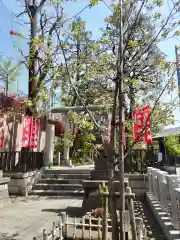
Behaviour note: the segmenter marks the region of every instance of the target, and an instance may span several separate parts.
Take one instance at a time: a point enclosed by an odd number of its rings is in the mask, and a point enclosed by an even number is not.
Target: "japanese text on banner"
[[[22,147],[26,148],[30,147],[30,139],[31,135],[32,121],[33,121],[32,117],[24,117],[23,120],[23,126],[22,141]]]

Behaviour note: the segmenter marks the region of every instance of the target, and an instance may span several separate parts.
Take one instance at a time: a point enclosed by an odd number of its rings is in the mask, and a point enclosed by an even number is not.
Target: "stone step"
[[[30,194],[31,195],[46,196],[82,196],[84,195],[84,191],[83,190],[79,191],[79,190],[74,191],[70,190],[32,190]]]
[[[46,184],[38,183],[34,185],[33,188],[35,190],[83,190],[82,185],[80,184]]]
[[[61,169],[47,169],[43,172],[46,174],[59,174],[57,175],[62,174],[91,174],[89,173],[93,170],[91,169],[77,168],[78,169],[74,168],[63,168],[65,169],[61,168],[63,169],[59,168]]]
[[[72,173],[64,174],[58,174],[48,173],[44,173],[46,174],[42,174],[41,178],[45,179],[49,178],[47,179],[51,178],[49,179],[88,179],[90,178],[90,174],[83,174],[85,173],[81,174],[73,174],[75,173],[71,174]]]
[[[50,184],[82,184],[83,179],[59,179],[47,178],[43,178],[39,180],[38,183],[42,183],[45,184],[43,183]]]

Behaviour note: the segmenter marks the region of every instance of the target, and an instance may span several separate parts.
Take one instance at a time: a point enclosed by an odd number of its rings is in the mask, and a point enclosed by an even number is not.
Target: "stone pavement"
[[[52,229],[52,223],[57,222],[59,218],[59,214],[61,211],[65,211],[67,207],[75,208],[80,207],[82,203],[82,199],[78,198],[66,197],[44,197],[30,196],[28,197],[16,197],[12,198],[12,203],[10,207],[6,208],[0,209],[0,240],[31,240],[35,237],[42,236],[42,231],[45,227],[48,231]]]

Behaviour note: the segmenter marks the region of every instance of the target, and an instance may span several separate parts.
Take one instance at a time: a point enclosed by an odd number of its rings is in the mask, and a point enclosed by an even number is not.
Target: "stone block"
[[[10,197],[9,196],[8,188],[7,186],[4,190],[0,190],[0,202],[2,199],[6,199]]]
[[[165,211],[169,212],[170,210],[169,208],[170,206],[169,207],[170,199],[168,188],[168,185],[166,181],[159,181],[159,186],[160,198],[160,202]]]
[[[175,229],[179,230],[180,222],[180,188],[175,188],[177,189],[174,189],[173,195],[171,199],[172,199],[173,203],[172,201],[172,221],[175,228]]]
[[[153,191],[153,195],[159,200],[160,199],[159,186],[159,182],[158,178],[159,174],[161,171],[162,170],[156,169],[154,168],[151,173],[152,173],[152,179]]]
[[[128,178],[130,187],[132,188],[132,192],[136,194],[136,196],[144,196],[144,195],[148,190],[148,175],[146,174],[125,174],[125,178]],[[97,170],[93,170],[92,172],[91,170],[91,179],[94,180],[100,180],[98,181],[108,180],[108,171]],[[115,180],[118,181],[119,179],[118,172],[115,172]]]
[[[0,178],[0,208],[4,207],[9,206],[10,201],[8,189],[8,183],[10,179],[8,178]]]
[[[178,215],[177,215],[179,210],[177,209],[178,201],[180,201],[180,196],[179,192],[180,186],[180,176],[176,175],[171,175],[167,176],[167,178],[168,188],[170,200],[171,206],[171,213],[172,221],[176,229],[180,228],[179,227],[178,219]]]
[[[28,194],[32,189],[33,184],[35,184],[39,178],[40,178],[42,173],[44,170],[44,168],[43,168],[40,170],[32,171],[24,173],[5,173],[4,176],[6,176],[10,177],[10,180],[8,184],[9,192],[10,194],[17,195],[27,196]]]

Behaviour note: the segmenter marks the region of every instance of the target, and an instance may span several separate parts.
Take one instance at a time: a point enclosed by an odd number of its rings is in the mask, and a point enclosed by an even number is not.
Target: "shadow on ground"
[[[57,213],[58,216],[60,216],[62,212],[66,212],[68,216],[73,218],[74,217],[80,217],[84,216],[85,212],[86,213],[82,207],[77,207],[71,206],[73,207],[68,207],[64,209],[42,209],[42,212],[52,212]]]
[[[5,240],[16,240],[16,237],[20,235],[18,234],[9,235],[8,233],[1,233],[0,231],[0,239]]]

